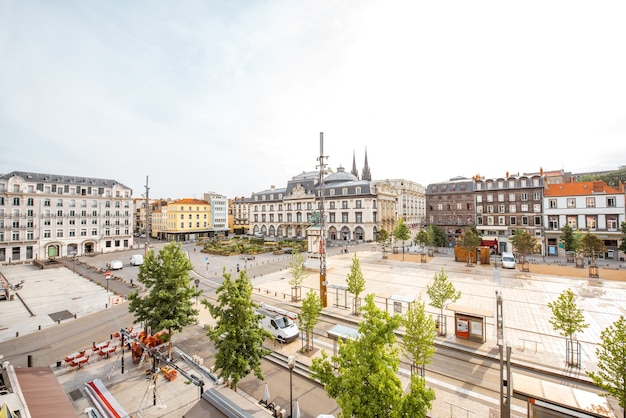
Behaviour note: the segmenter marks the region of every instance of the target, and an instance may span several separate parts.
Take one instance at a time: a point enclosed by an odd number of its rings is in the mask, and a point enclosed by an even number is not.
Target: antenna
[[[323,132],[320,132],[320,154],[318,158],[319,163],[320,177],[319,199],[320,221],[320,238],[319,244],[320,266],[320,298],[322,307],[327,307],[327,292],[326,269],[326,253],[325,230],[325,223],[324,200],[325,196],[324,183],[324,176],[326,167],[325,160],[328,156],[324,156],[323,147]]]
[[[146,175],[146,181],[145,190],[146,188],[145,197],[145,225],[146,233],[145,231],[146,238],[144,251],[144,255],[147,256],[150,240],[151,231],[150,224],[149,196],[148,177]]]

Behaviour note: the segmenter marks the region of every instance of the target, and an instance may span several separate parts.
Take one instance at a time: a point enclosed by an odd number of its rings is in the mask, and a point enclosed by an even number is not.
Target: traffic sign
[[[110,269],[109,271],[108,269],[105,273],[105,277],[106,279],[110,279],[111,275]]]

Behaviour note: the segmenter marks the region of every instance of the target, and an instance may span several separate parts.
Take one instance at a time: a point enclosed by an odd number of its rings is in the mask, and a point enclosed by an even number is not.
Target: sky
[[[407,179],[425,186],[459,176],[501,177],[509,173],[537,172],[541,169],[579,172],[614,170],[626,162],[626,1],[529,1],[263,0],[150,0],[0,0],[0,173],[20,171],[113,179],[133,189],[133,196],[156,198],[200,198],[208,191],[231,197],[246,197],[274,186],[282,189],[295,174],[318,170],[322,131],[326,165],[335,171],[341,166],[350,172],[354,159],[361,174],[366,153],[373,180]]]

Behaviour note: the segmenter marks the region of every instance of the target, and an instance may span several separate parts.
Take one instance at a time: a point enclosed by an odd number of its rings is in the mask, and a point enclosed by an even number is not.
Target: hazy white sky
[[[626,1],[404,1],[384,0],[250,1],[200,0],[196,1],[0,0],[0,174],[14,170],[115,179],[132,188],[138,198],[149,176],[150,197],[198,197],[211,190],[229,197],[246,196],[273,186],[283,187],[294,174],[316,170],[320,132],[324,132],[328,166],[352,168],[353,151],[361,173],[366,148],[373,179],[404,178],[426,185],[461,175],[495,177],[511,173],[547,170],[585,171],[614,169],[626,163]]]

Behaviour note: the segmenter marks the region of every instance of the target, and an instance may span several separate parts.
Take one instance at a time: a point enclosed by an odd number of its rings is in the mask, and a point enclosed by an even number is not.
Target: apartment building
[[[229,199],[229,228],[232,234],[239,235],[247,235],[250,228],[250,224],[249,203],[244,196]]]
[[[475,212],[474,180],[463,177],[455,177],[446,182],[429,184],[426,189],[426,225],[433,225],[437,226],[445,231],[447,238],[447,247],[454,247],[457,241],[463,234],[467,227],[475,224],[476,210]]]
[[[359,180],[356,175],[346,172],[343,167],[339,167],[336,172],[328,171],[324,178],[324,203],[325,222],[328,243],[346,241],[373,241],[381,227],[391,231],[395,225],[397,210],[396,192],[388,181],[375,184],[368,180]],[[322,189],[318,171],[300,173],[290,179],[284,189],[273,186],[267,190],[253,194],[247,201],[249,206],[250,232],[255,235],[271,238],[305,238],[311,217],[314,212],[319,212],[321,208],[320,198]]]
[[[575,230],[588,231],[594,234],[605,243],[607,252],[600,257],[617,260],[619,255],[618,247],[622,236],[620,225],[626,221],[626,214],[625,203],[626,189],[623,184],[618,188],[609,187],[604,181],[588,181],[546,185],[544,193],[544,205],[545,245],[547,249],[547,255],[565,256],[564,250],[560,246],[561,229],[567,224]]]
[[[426,198],[425,189],[421,184],[405,179],[391,179],[386,181],[396,190],[397,198],[398,218],[402,218],[407,225],[412,229],[418,229],[425,223],[426,215]],[[377,185],[379,182],[375,182]]]
[[[66,256],[111,252],[133,247],[133,209],[132,190],[116,180],[14,171],[0,176],[0,262],[17,262]]]
[[[205,200],[186,198],[173,201],[160,201],[158,205],[153,208],[151,214],[151,237],[169,241],[196,241],[201,238],[206,238],[210,236],[211,230],[211,204]]]
[[[487,179],[475,177],[476,223],[477,230],[481,233],[484,241],[497,244],[498,253],[514,251],[509,239],[517,230],[525,230],[538,240],[540,254],[544,254],[543,223],[543,203],[544,177],[539,174],[527,176],[523,175],[511,175],[507,173],[507,177]]]
[[[209,202],[211,209],[211,213],[209,237],[226,237],[229,235],[230,231],[228,223],[228,200],[225,196],[212,192],[205,193],[203,197],[205,201]]]

